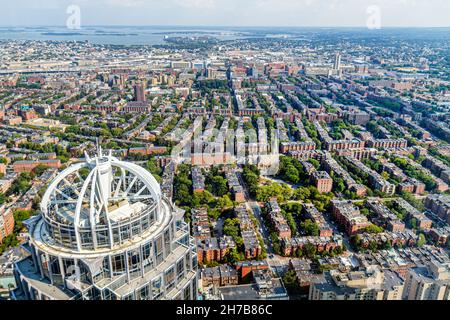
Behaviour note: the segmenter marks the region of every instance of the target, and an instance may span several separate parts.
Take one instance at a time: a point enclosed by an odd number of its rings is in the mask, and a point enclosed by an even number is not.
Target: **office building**
[[[403,298],[407,300],[450,300],[450,273],[449,266],[434,261],[427,266],[419,267],[410,269],[405,281],[405,285],[404,289]]]
[[[378,266],[370,266],[364,270],[358,271],[342,272],[335,269],[325,273],[325,279],[311,284],[309,294],[309,300],[401,300],[403,291],[403,280],[394,272],[387,270],[383,270]]]

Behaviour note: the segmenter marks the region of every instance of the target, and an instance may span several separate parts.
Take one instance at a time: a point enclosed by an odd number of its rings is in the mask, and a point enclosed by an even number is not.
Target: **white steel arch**
[[[76,164],[65,170],[52,181],[44,195],[40,205],[43,216],[59,224],[68,225],[74,228],[77,248],[80,252],[82,248],[81,230],[90,230],[94,249],[97,247],[97,226],[107,227],[110,245],[113,246],[112,224],[110,213],[110,208],[117,208],[124,203],[131,205],[139,201],[144,207],[156,206],[156,222],[161,220],[161,207],[162,195],[160,187],[155,178],[145,169],[137,165],[119,160],[111,155],[102,155],[100,150],[98,157],[92,158],[86,156],[86,162]],[[83,178],[79,171],[85,168],[89,170],[87,176]],[[127,218],[128,212],[122,214],[123,218]]]

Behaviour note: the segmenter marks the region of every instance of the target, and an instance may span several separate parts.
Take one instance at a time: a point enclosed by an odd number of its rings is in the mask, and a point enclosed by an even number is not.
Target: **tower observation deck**
[[[91,158],[87,154],[84,161],[71,166],[62,172],[51,182],[42,199],[39,214],[26,222],[30,238],[23,247],[30,255],[14,265],[14,273],[18,288],[12,292],[12,299],[53,300],[135,300],[176,299],[192,300],[197,298],[197,258],[195,242],[190,236],[189,225],[183,221],[183,213],[162,195],[160,187],[154,177],[145,169],[132,163],[121,161],[110,154],[104,155],[100,148],[97,156]]]

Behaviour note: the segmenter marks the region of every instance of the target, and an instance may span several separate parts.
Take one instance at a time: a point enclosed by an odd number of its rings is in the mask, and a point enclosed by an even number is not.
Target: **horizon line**
[[[67,29],[72,31],[81,30],[85,27],[188,27],[192,28],[196,27],[203,28],[275,28],[302,28],[333,29],[365,29],[371,31],[375,31],[385,29],[446,29],[450,28],[450,25],[446,26],[407,26],[389,25],[383,26],[379,29],[370,29],[365,26],[319,26],[307,25],[287,26],[253,25],[206,25],[184,24],[87,24],[81,26],[81,29]],[[0,25],[0,28],[20,28],[43,27],[61,27],[66,28],[65,24],[57,25],[31,24],[29,25]]]

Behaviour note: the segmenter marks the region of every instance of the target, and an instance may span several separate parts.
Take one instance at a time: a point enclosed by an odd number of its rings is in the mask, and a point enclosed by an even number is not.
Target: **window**
[[[59,242],[61,241],[60,236],[61,236],[59,231],[58,228],[54,228],[50,226],[46,225],[45,228],[46,229],[48,234],[50,238],[54,239]]]
[[[39,300],[39,294],[37,290],[35,288],[31,288],[30,292],[33,299],[34,300]]]
[[[88,300],[101,300],[101,292],[96,288],[93,287],[86,293]]]
[[[184,290],[184,300],[191,300],[191,289],[189,284]]]
[[[161,285],[162,287],[162,279],[160,278],[158,278],[152,281],[152,291],[153,299],[155,300],[159,299],[159,298],[162,294]]]
[[[121,300],[135,300],[134,297],[134,293],[130,294],[122,298],[124,299]]]
[[[133,237],[139,235],[141,232],[141,224],[140,220],[138,221],[133,222],[132,227],[132,235]]]
[[[72,241],[71,233],[70,230],[63,228],[60,229],[61,233],[61,241],[64,243],[71,243]]]
[[[125,225],[120,227],[120,234],[122,242],[126,241],[126,240],[130,239],[130,227],[129,225]]]
[[[140,288],[142,289],[137,290],[136,299],[139,300],[149,300],[150,298],[150,290],[148,285],[145,285],[147,286]]]
[[[63,284],[63,280],[62,276],[59,262],[58,258],[53,256],[49,256],[50,260],[50,268],[52,276],[52,279],[55,285],[61,285]]]
[[[163,251],[163,240],[161,236],[156,240],[155,254],[158,255],[162,253]]]
[[[139,250],[133,250],[128,252],[128,260],[129,270],[132,271],[139,270],[141,267],[141,259]]]
[[[165,273],[165,277],[164,280],[166,287],[166,291],[168,291],[172,289],[174,287],[175,283],[175,272],[174,267],[170,267]]]
[[[144,260],[144,264],[146,260],[151,258],[152,253],[151,248],[152,250],[152,242],[149,242],[144,245],[142,249],[142,259]]]
[[[113,228],[113,240],[115,244],[121,243],[120,242],[119,228],[115,228],[114,230]]]
[[[193,298],[195,299],[197,295],[197,290],[196,281],[195,278],[193,282],[192,280],[192,284]]]
[[[91,273],[89,269],[83,262],[79,261],[78,265],[80,270],[80,281],[85,283],[92,284],[92,280]]]
[[[180,239],[179,241],[182,245],[189,246],[189,235],[187,235],[181,238]]]
[[[113,273],[116,274],[114,275],[123,273],[126,269],[125,268],[125,254],[121,254],[113,256],[112,261]]]
[[[59,262],[57,257],[51,256],[50,257],[50,268],[53,275],[60,275],[61,273]]]
[[[110,269],[109,258],[107,257],[106,256],[103,260],[102,268],[102,272],[104,277],[109,277],[110,275]]]
[[[192,268],[193,270],[197,270],[198,266],[198,263],[197,256],[194,255],[192,259]]]
[[[100,248],[104,248],[109,246],[109,242],[108,231],[106,230],[100,230],[102,231],[97,231],[97,243]]]
[[[107,273],[108,275],[110,270],[109,267],[109,261],[108,257],[104,257],[106,258],[103,258],[103,272]]]
[[[144,271],[144,273],[146,273],[152,270],[154,266],[154,257],[152,254],[152,242],[148,242],[150,243],[145,244],[142,249],[142,256]]]
[[[72,260],[62,258],[64,259],[62,259],[64,271],[65,276],[68,277],[74,274],[75,274],[75,270],[74,261]]]
[[[90,231],[81,231],[80,233],[81,243],[83,248],[88,249],[93,249],[93,242],[92,235]]]
[[[156,241],[155,251],[156,259],[156,264],[160,264],[163,260],[163,239],[161,235]]]
[[[184,277],[184,260],[182,259],[178,261],[176,267],[177,269],[176,274],[177,272],[177,280],[179,280]]]
[[[104,300],[117,300],[116,296],[108,289],[105,289],[103,293],[104,297]]]
[[[165,244],[166,255],[170,255],[169,254],[171,251],[171,243],[170,230],[166,230],[164,234],[164,246]]]
[[[142,231],[144,232],[145,231],[149,228],[150,224],[149,223],[149,216],[147,215],[145,215],[141,220]]]
[[[43,254],[40,254],[41,265],[43,270],[44,275],[48,278],[49,277],[48,264],[49,262],[46,255],[42,253]]]
[[[154,225],[153,224],[156,220],[155,215],[155,211],[153,210],[150,214],[149,216],[150,220],[150,225]]]
[[[187,271],[191,270],[191,266],[190,261],[191,261],[190,256],[188,253],[185,257],[185,263],[186,267],[185,270]]]

